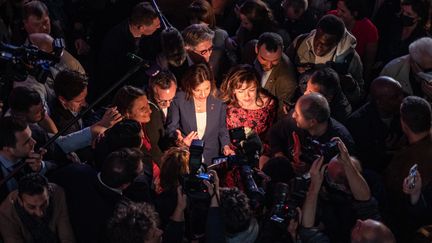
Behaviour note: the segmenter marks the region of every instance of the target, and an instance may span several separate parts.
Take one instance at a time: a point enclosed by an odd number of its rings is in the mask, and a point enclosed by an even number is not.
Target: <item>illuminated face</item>
[[[126,116],[127,118],[135,120],[141,123],[148,123],[150,120],[150,116],[152,112],[146,96],[141,96],[134,101],[130,112],[127,112]]]
[[[200,84],[192,91],[193,95],[193,97],[195,100],[202,101],[206,100],[209,95],[211,91],[211,82],[208,80],[206,80]]]
[[[50,19],[47,13],[44,13],[41,18],[38,18],[38,17],[34,15],[30,15],[27,19],[23,21],[24,23],[24,27],[26,31],[28,34],[37,33],[43,33],[50,34],[51,29],[50,20]]]
[[[321,90],[319,85],[318,84],[314,84],[309,80],[307,83],[306,89],[304,93],[304,94],[315,93],[313,92],[320,93]]]
[[[16,143],[14,148],[11,148],[11,150],[13,157],[18,158],[23,158],[28,157],[33,150],[36,143],[36,141],[31,137],[32,133],[29,127],[28,127],[22,131],[17,132],[15,133]]]
[[[314,53],[318,56],[324,56],[330,52],[335,46],[336,48],[337,43],[335,39],[335,36],[324,33],[321,29],[317,29],[313,42]]]
[[[234,90],[234,93],[237,101],[240,106],[240,107],[245,108],[249,107],[255,104],[257,97],[257,88],[254,82],[253,84],[248,83],[244,82],[240,88]]]
[[[242,27],[250,31],[252,30],[253,26],[252,22],[244,15],[242,14],[240,14],[241,26]]]
[[[209,62],[213,49],[213,45],[212,40],[207,40],[200,43],[191,50],[200,56],[203,57],[206,62]]]
[[[268,71],[272,70],[276,65],[278,65],[281,59],[282,55],[282,49],[280,48],[275,52],[270,52],[266,49],[266,45],[264,44],[259,47],[256,48],[257,58],[258,62],[260,63],[263,70],[267,72]]]
[[[21,205],[29,215],[30,215],[37,218],[41,218],[45,216],[46,215],[46,211],[49,205],[49,197],[48,190],[45,188],[42,194],[30,195],[24,193],[20,196],[18,200]]]
[[[46,211],[49,205],[49,196],[48,191],[45,187],[43,193],[34,195],[23,194],[19,197],[18,201],[28,214],[36,218],[41,218],[45,216],[46,215]]]
[[[77,113],[81,111],[83,107],[84,107],[88,104],[86,102],[87,90],[87,86],[80,94],[71,100],[69,101],[65,100],[63,97],[59,97],[60,100],[65,108],[70,110],[71,112],[75,112]]]
[[[171,81],[171,83],[170,88],[166,89],[162,89],[159,85],[155,85],[154,89],[153,87],[154,97],[156,101],[156,102],[161,109],[168,108],[173,100],[176,94],[177,84],[176,86],[175,82]]]

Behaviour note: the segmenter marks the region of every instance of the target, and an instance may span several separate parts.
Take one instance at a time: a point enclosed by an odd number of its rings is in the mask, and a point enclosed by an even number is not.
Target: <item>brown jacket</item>
[[[391,162],[388,166],[385,172],[386,179],[386,183],[389,193],[394,194],[399,197],[402,198],[406,197],[402,191],[403,182],[404,178],[408,176],[409,170],[414,164],[418,164],[418,170],[421,174],[423,187],[429,184],[432,180],[432,136],[430,135],[413,144],[409,145],[396,154]]]
[[[14,207],[14,203],[17,199],[19,193],[15,190],[9,194],[7,198],[4,200],[0,206],[0,233],[5,243],[16,243],[33,242],[30,233],[22,223]],[[73,243],[75,240],[69,220],[64,192],[62,188],[54,184],[50,184],[50,201],[54,203],[52,217],[49,226],[52,231],[57,233],[58,238],[60,243]]]
[[[277,98],[279,103],[278,115],[283,115],[282,107],[283,105],[282,101],[289,101],[293,96],[297,87],[297,80],[293,64],[287,56],[283,53],[280,63],[273,68],[267,80],[264,88]],[[258,72],[262,75],[262,69],[257,59],[254,64],[254,65]]]

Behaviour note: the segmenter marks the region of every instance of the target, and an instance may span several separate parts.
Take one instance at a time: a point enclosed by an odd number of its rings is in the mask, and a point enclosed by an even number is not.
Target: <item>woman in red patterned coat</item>
[[[274,120],[276,113],[276,101],[266,90],[261,87],[258,77],[258,75],[252,66],[248,65],[239,65],[234,67],[233,67],[227,75],[221,87],[221,98],[227,105],[227,109],[226,122],[228,129],[244,126],[244,127],[248,127],[255,131],[265,143],[265,135]]]
[[[276,99],[266,90],[260,87],[259,76],[251,65],[237,65],[230,70],[223,82],[221,86],[221,99],[227,104],[226,119],[227,128],[230,129],[240,127],[250,128],[259,136],[263,143],[264,147],[264,155],[268,147],[266,140],[266,133],[273,123],[276,115],[277,107]],[[225,182],[226,186],[235,186],[242,188],[234,179],[239,177],[230,175],[239,173],[235,167],[233,170],[226,175]]]

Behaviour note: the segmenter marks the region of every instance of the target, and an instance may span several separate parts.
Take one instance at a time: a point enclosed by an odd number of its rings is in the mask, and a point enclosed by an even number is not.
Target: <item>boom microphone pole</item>
[[[156,0],[152,0],[151,3],[154,9],[158,15],[161,21],[163,29],[165,30],[171,27],[172,27],[172,26],[161,12],[156,2]]]

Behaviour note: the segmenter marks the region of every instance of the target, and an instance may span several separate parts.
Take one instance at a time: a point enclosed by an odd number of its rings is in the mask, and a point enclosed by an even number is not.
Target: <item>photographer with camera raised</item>
[[[283,156],[291,160],[291,164],[296,174],[304,174],[317,156],[324,155],[326,162],[336,154],[335,147],[336,144],[331,142],[331,138],[338,137],[347,145],[349,151],[353,153],[354,147],[354,142],[349,132],[341,123],[330,117],[330,110],[329,105],[325,97],[318,93],[309,93],[300,97],[296,104],[291,117],[287,117],[275,124],[270,130],[268,135],[269,137],[271,155],[277,157]]]
[[[186,227],[186,234],[189,239],[201,239],[205,237],[207,242],[225,242],[225,232],[223,222],[222,212],[219,206],[221,203],[221,198],[219,190],[219,179],[216,172],[211,170],[206,173],[200,172],[202,168],[195,170],[196,163],[202,155],[202,149],[196,148],[196,140],[191,145],[191,152],[184,148],[173,147],[166,151],[162,157],[160,183],[162,192],[157,197],[155,201],[155,205],[161,219],[162,229],[171,222],[175,214],[178,214],[175,202],[180,198],[179,192],[182,198],[187,196],[187,205],[185,209]]]
[[[324,161],[324,157],[322,156],[315,160],[310,169],[311,182],[303,206],[302,229],[300,233],[304,242],[315,242],[319,239],[326,239],[325,233],[332,242],[349,242],[351,237],[351,242],[365,242],[354,240],[356,230],[362,225],[376,225],[380,230],[375,231],[371,229],[370,235],[364,233],[359,235],[362,237],[371,237],[383,243],[390,231],[384,226],[376,221],[380,219],[376,202],[371,196],[370,190],[366,182],[361,173],[362,171],[359,161],[355,158],[349,155],[348,151],[344,143],[338,138],[334,138],[339,150],[339,155],[332,158],[328,164],[323,165]],[[317,222],[322,223],[325,227],[322,229],[314,228]]]
[[[62,39],[55,39],[46,33],[33,33],[28,36],[29,43],[34,46],[38,52],[34,54],[36,59],[40,62],[46,63],[46,61],[50,61],[48,66],[33,61],[35,60],[24,60],[26,66],[26,68],[17,68],[20,74],[25,73],[29,75],[23,76],[22,80],[18,77],[13,80],[14,82],[13,86],[16,87],[24,86],[29,88],[38,92],[43,100],[47,110],[50,111],[50,105],[56,98],[54,87],[54,80],[59,72],[64,71],[76,72],[84,76],[86,72],[82,66],[68,51],[64,49],[64,44]],[[20,67],[18,64],[14,67]]]

